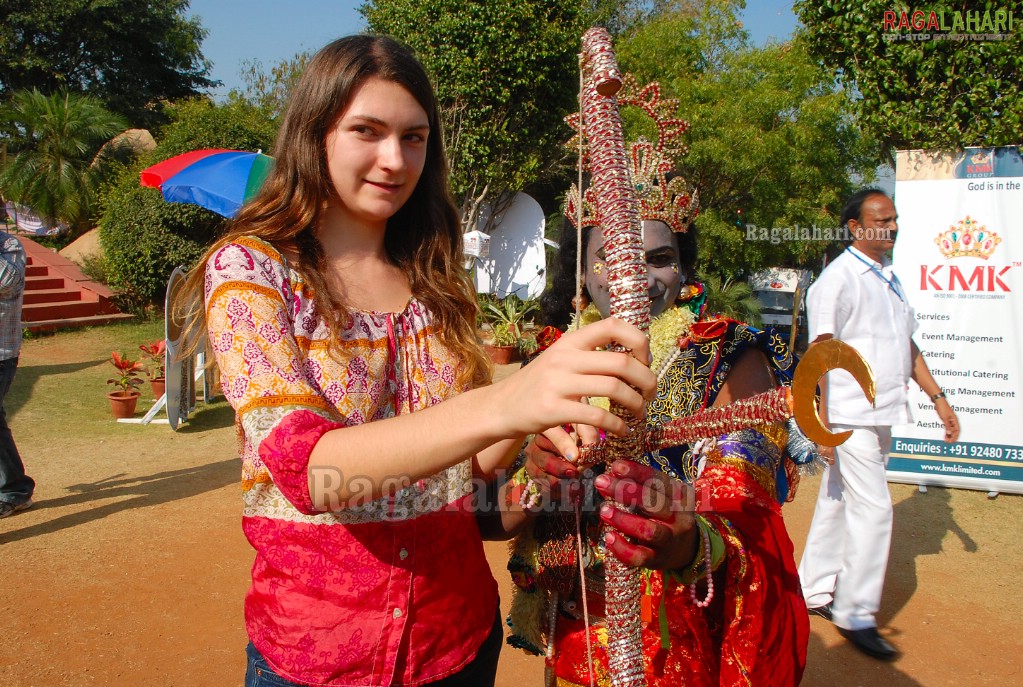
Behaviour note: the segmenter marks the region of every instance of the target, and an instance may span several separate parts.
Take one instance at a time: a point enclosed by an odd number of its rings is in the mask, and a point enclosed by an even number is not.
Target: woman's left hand
[[[608,471],[595,479],[595,486],[604,497],[633,510],[629,512],[606,502],[601,506],[600,519],[617,531],[605,533],[605,543],[610,551],[622,561],[630,566],[654,569],[682,569],[694,560],[699,539],[695,521],[695,494],[691,487],[651,467],[633,461],[619,460],[613,463]],[[630,542],[623,534],[632,538]]]

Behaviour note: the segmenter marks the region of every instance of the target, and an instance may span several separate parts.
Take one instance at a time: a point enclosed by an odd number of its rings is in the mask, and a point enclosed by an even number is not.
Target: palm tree
[[[741,281],[736,281],[729,277],[722,280],[718,275],[708,275],[704,281],[707,295],[707,310],[711,313],[719,313],[731,318],[745,322],[756,327],[762,327],[761,306],[749,284]]]
[[[84,228],[94,215],[96,192],[99,169],[97,154],[104,143],[127,127],[125,120],[105,109],[96,98],[64,92],[47,95],[34,89],[15,92],[9,102],[0,109],[0,117],[5,123],[10,135],[4,146],[12,149],[0,167],[0,196],[30,208],[51,225],[61,220],[76,229]]]

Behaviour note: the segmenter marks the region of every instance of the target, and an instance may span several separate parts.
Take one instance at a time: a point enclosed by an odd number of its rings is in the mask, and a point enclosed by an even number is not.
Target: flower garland
[[[662,372],[667,367],[665,363],[679,351],[679,340],[688,334],[692,326],[698,319],[691,309],[684,304],[677,307],[672,307],[654,318],[648,331],[650,338],[650,347],[653,359],[650,368]],[[591,303],[581,314],[580,320],[581,326],[592,324],[603,318],[595,305]],[[609,405],[608,398],[591,398],[590,403],[607,409]],[[572,329],[575,329],[575,319],[573,315]]]

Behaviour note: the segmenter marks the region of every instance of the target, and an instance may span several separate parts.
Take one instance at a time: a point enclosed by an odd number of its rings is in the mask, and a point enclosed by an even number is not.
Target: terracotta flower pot
[[[506,365],[511,363],[516,360],[516,350],[515,346],[499,346],[490,344],[486,344],[484,347],[494,364],[499,365]]]
[[[150,379],[150,384],[153,394],[154,400],[159,400],[165,393],[165,385],[166,379],[162,377]]]
[[[136,406],[140,393],[136,391],[127,392],[123,391],[116,391],[107,393],[113,415],[116,419],[130,418],[134,416]]]

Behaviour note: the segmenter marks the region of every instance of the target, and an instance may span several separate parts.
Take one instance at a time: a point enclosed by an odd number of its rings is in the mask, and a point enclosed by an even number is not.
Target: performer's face
[[[672,305],[678,297],[686,275],[681,274],[677,240],[667,224],[661,221],[643,220],[644,247],[648,271],[647,283],[652,317],[658,315]],[[603,235],[601,227],[594,227],[589,233],[584,261],[585,285],[591,300],[604,318],[610,313],[610,298],[607,285],[608,271],[603,246]]]

